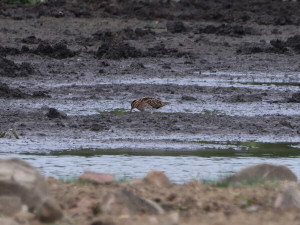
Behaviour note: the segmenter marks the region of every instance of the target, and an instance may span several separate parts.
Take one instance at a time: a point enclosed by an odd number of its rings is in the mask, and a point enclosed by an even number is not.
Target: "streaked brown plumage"
[[[158,99],[151,97],[143,97],[143,98],[136,100],[132,101],[131,105],[131,109],[130,111],[131,113],[133,109],[136,108],[141,111],[143,112],[147,108],[151,110],[156,109],[158,109],[166,105],[170,105],[172,103],[168,102],[163,102]]]

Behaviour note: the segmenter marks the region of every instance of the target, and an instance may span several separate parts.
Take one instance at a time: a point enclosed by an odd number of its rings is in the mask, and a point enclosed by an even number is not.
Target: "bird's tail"
[[[162,104],[163,106],[172,104],[169,102],[162,102]]]

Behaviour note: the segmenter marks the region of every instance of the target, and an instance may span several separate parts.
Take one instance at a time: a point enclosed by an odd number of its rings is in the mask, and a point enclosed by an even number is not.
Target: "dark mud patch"
[[[194,31],[197,34],[205,33],[209,34],[226,35],[237,37],[241,37],[247,35],[259,35],[259,32],[253,28],[245,26],[239,25],[225,24],[221,24],[223,25],[217,26],[209,25],[204,27],[202,26],[198,28]]]
[[[68,1],[48,1],[44,3],[24,6],[20,5],[12,5],[2,4],[0,12],[0,16],[7,17],[20,20],[28,18],[39,18],[42,16],[47,16],[59,18],[72,17],[82,18],[116,16],[130,18],[136,18],[144,20],[168,19],[171,20],[175,19],[196,20],[204,20],[228,23],[239,22],[239,23],[254,22],[265,25],[300,25],[299,14],[299,2],[289,1],[256,1],[252,2],[246,1],[241,1],[229,2],[225,0],[217,1],[208,1],[202,0],[198,1],[186,0],[176,2],[172,1],[136,1],[132,0],[128,1],[93,1],[87,0],[85,1],[72,2]]]
[[[270,44],[264,42],[258,43],[245,43],[240,46],[236,51],[237,54],[252,54],[263,53],[267,53],[284,54],[288,52],[288,49],[284,46],[283,42],[276,40],[277,41],[272,41],[272,43]]]
[[[51,98],[51,96],[48,91],[38,90],[39,91],[35,91],[32,93],[32,97],[35,98]]]
[[[0,82],[0,98],[24,98],[29,97],[29,95],[16,88],[10,88],[7,84],[3,83]]]
[[[54,108],[50,108],[46,111],[48,111],[46,114],[47,117],[51,119],[60,118],[65,119],[63,118],[67,118],[67,114],[58,110]]]
[[[296,36],[289,37],[286,42],[278,39],[275,39],[271,40],[269,44],[264,41],[262,41],[259,43],[245,43],[241,46],[235,51],[239,54],[245,54],[266,53],[286,54],[290,54],[292,51],[296,54],[300,54],[300,35],[294,35]]]
[[[166,25],[167,30],[172,33],[179,33],[184,32],[188,30],[187,26],[181,21],[177,20],[178,21],[168,21]]]
[[[263,98],[261,94],[237,94],[239,95],[234,95],[228,99],[228,102],[257,102],[262,101]]]
[[[22,39],[21,42],[27,44],[34,45],[32,44],[37,44],[39,45],[35,48],[30,48],[26,45],[23,45],[21,49],[16,48],[14,47],[10,47],[0,46],[0,52],[3,56],[10,55],[15,55],[27,53],[31,53],[39,55],[48,56],[54,58],[60,59],[72,57],[76,55],[78,53],[75,51],[73,51],[68,48],[67,44],[63,41],[53,44],[51,44],[47,41],[42,40],[38,39],[34,36],[29,36],[29,37]]]
[[[0,44],[0,52],[1,56],[6,57],[4,56],[11,55],[16,55],[21,53],[22,52],[18,49],[13,47],[1,46]]]
[[[142,56],[142,52],[134,47],[130,46],[128,43],[122,42],[113,41],[109,42],[108,41],[104,43],[99,47],[97,53],[96,51],[96,56],[101,59],[102,58],[113,59],[115,60],[120,59],[133,58],[140,57]]]
[[[106,41],[100,46],[95,54],[97,58],[102,59],[102,58],[118,60],[121,59],[133,58],[144,57],[164,57],[168,56],[175,57],[184,57],[182,56],[192,57],[192,54],[187,52],[182,52],[177,49],[173,48],[166,48],[164,44],[159,44],[149,48],[145,51],[140,50],[133,46],[132,46],[124,41]]]
[[[155,35],[155,32],[150,29],[152,28],[143,29],[145,28],[137,28],[133,29],[129,27],[117,31],[113,31],[109,29],[104,30],[100,30],[92,34],[94,40],[98,41],[99,40],[106,42],[104,41],[112,41],[117,39],[122,40],[136,40],[147,37],[151,37],[151,36]]]
[[[11,60],[5,59],[7,58],[0,57],[0,76],[9,77],[26,77],[34,73],[34,69],[30,63],[24,62],[20,64],[21,65],[16,64]]]
[[[53,45],[52,46],[49,42],[43,41],[44,42],[40,43],[36,49],[32,51],[35,54],[47,56],[54,58],[60,59],[72,57],[76,55],[76,52],[69,49],[68,48],[66,44],[62,42],[57,43]]]
[[[186,56],[186,57],[190,58],[194,55],[188,52],[184,52],[177,50],[179,49],[171,48],[166,48],[164,44],[158,44],[153,47],[147,49],[149,50],[144,54],[144,56],[153,57],[162,57],[166,56],[177,57],[182,57]]]
[[[31,95],[30,92],[31,91],[30,89],[28,93],[23,91],[18,88],[14,88],[10,87],[5,83],[0,82],[0,98],[14,98],[18,99],[33,98],[51,98],[51,97],[48,92],[48,91],[39,90],[37,91],[33,91]]]
[[[21,42],[27,44],[38,44],[42,42],[43,42],[40,38],[36,38],[36,36],[32,35],[30,36],[29,36],[25,38],[22,39]]]
[[[296,103],[300,103],[300,90],[299,92],[293,93],[291,98],[288,99],[288,102]]]
[[[148,113],[143,113],[135,112],[137,113],[117,114],[105,114],[77,117],[72,117],[73,122],[77,120],[77,128],[89,130],[93,130],[96,124],[101,127],[110,127],[114,130],[127,130],[128,132],[139,133],[149,132],[164,135],[174,133],[194,134],[213,131],[218,132],[236,131],[251,134],[261,135],[262,134],[273,133],[275,128],[283,125],[279,121],[289,121],[290,126],[285,126],[284,129],[278,130],[275,132],[287,132],[296,135],[300,132],[299,116],[291,117],[277,116],[240,117],[236,117],[224,115],[200,114],[192,114],[180,113],[172,114],[156,113],[152,114]]]
[[[300,35],[294,35],[296,36],[289,37],[286,42],[285,44],[290,47],[298,54],[300,54]]]

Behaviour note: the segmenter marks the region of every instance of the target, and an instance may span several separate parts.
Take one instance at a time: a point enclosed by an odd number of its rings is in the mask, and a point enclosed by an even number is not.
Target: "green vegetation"
[[[278,186],[280,183],[280,181],[276,179],[270,180],[272,179],[247,179],[243,181],[239,182],[232,182],[228,181],[225,177],[225,179],[211,180],[200,180],[200,182],[207,185],[221,188],[234,187],[242,187],[253,186],[263,184],[267,184],[273,187]]]
[[[127,183],[132,179],[128,177],[124,175],[125,176],[123,176],[120,178],[115,179],[115,182]]]
[[[89,185],[93,184],[93,182],[86,180],[81,179],[78,177],[73,177],[75,178],[70,178],[66,179],[60,178],[59,180],[63,182],[64,183],[68,184],[72,183],[80,185]]]
[[[118,148],[111,149],[99,148],[85,148],[66,150],[57,150],[46,153],[42,152],[38,153],[26,152],[21,153],[27,155],[44,155],[61,156],[65,155],[72,156],[81,156],[90,157],[100,155],[120,155],[143,156],[188,156],[211,157],[277,157],[300,157],[300,148],[295,146],[300,144],[300,143],[279,143],[247,142],[241,142],[219,141],[193,141],[194,143],[204,144],[208,146],[205,148],[201,147],[197,150],[171,150],[173,151],[165,150],[152,149]]]
[[[249,142],[213,142],[199,141],[198,143],[211,144],[212,147],[208,147],[204,149],[194,150],[174,150],[170,151],[166,150],[140,149],[121,148],[115,149],[93,149],[89,148],[85,149],[77,149],[56,151],[52,151],[49,153],[37,153],[23,152],[23,154],[30,155],[50,155],[54,156],[67,155],[82,156],[89,157],[99,155],[121,155],[144,156],[188,156],[211,157],[300,157],[300,149],[292,146],[300,143],[271,143]],[[221,148],[215,145],[225,146]]]
[[[248,156],[253,157],[253,156],[258,157],[296,157],[300,156],[300,149],[292,146],[300,143],[275,143],[253,142],[232,142],[226,141],[228,142],[201,141],[196,142],[199,143],[215,145],[217,144],[224,146],[229,146],[224,149],[219,149],[217,153],[215,148],[208,152],[206,150],[202,156],[210,156],[206,153],[212,153],[211,156],[215,156],[246,157]],[[235,146],[236,148],[228,147]]]
[[[0,134],[0,138],[5,138],[7,135],[7,133],[11,132],[17,140],[18,138],[19,140],[19,137],[16,132],[12,129],[9,129],[9,130]]]
[[[64,183],[68,184],[72,183],[80,185],[90,185],[94,183],[91,181],[86,180],[82,179],[81,179],[78,177],[74,177],[72,178],[66,178],[68,179],[63,178],[59,178],[60,181]],[[125,176],[123,176],[119,178],[115,178],[114,181],[114,182],[127,183],[131,180],[131,178],[124,175]]]
[[[188,209],[188,207],[184,205],[177,205],[179,206],[174,206],[174,208],[175,210],[184,211]]]

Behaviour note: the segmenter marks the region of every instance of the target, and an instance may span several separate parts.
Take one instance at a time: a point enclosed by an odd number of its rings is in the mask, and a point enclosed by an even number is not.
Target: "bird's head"
[[[136,109],[135,104],[137,101],[138,100],[136,100],[135,100],[131,102],[131,107],[130,114],[135,107]]]

